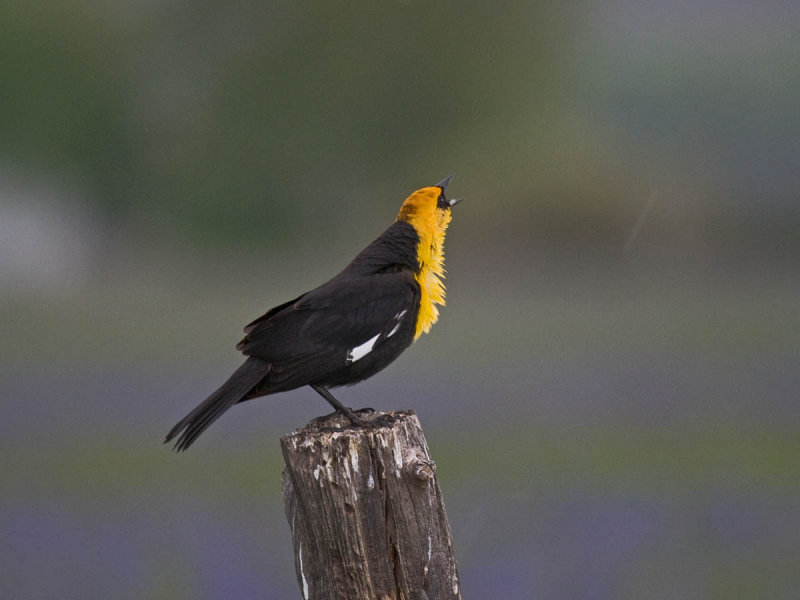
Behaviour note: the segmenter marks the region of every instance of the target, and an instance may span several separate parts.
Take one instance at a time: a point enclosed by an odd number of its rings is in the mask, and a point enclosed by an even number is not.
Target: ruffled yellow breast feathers
[[[438,187],[427,187],[414,192],[403,204],[398,215],[398,219],[406,222],[414,227],[419,237],[417,249],[417,257],[420,268],[415,277],[421,289],[420,306],[416,324],[415,340],[423,333],[427,333],[438,319],[439,311],[437,305],[445,306],[445,288],[443,280],[445,276],[444,259],[444,242],[447,228],[452,216],[450,206],[441,207],[438,202],[443,190]]]

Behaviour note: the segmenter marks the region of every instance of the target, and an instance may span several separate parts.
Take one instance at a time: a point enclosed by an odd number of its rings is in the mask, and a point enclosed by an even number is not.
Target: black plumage
[[[178,451],[187,449],[205,429],[234,404],[254,398],[309,385],[337,409],[346,413],[355,424],[363,424],[360,419],[331,395],[330,388],[359,382],[373,375],[394,361],[420,335],[420,305],[430,276],[425,276],[427,244],[438,243],[440,255],[451,206],[457,201],[445,199],[444,194],[449,178],[436,186],[416,191],[404,203],[397,221],[353,259],[343,271],[322,285],[292,300],[275,307],[245,327],[245,336],[236,347],[248,358],[225,383],[172,428],[166,438],[167,442],[179,436],[175,446]],[[424,300],[429,303],[426,330],[435,319],[437,312],[431,300]],[[441,273],[433,272],[434,278],[439,287]],[[447,210],[446,218],[439,214]]]

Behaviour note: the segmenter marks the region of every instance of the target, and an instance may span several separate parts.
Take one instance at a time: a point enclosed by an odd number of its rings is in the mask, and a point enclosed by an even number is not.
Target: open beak
[[[445,191],[450,182],[454,177],[454,175],[450,175],[435,185],[440,188],[441,188],[443,192]]]

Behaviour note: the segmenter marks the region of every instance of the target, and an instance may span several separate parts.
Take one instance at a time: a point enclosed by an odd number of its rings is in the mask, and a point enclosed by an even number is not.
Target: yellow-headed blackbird
[[[344,270],[321,286],[273,308],[244,328],[245,336],[236,348],[248,357],[223,385],[174,426],[165,438],[167,442],[180,435],[174,447],[180,451],[187,449],[203,431],[235,403],[308,385],[321,395],[337,410],[346,414],[354,424],[363,425],[363,421],[334,397],[328,388],[356,383],[373,375],[390,364],[423,333],[427,333],[438,318],[438,305],[445,304],[444,273],[444,238],[451,216],[451,207],[459,201],[444,196],[452,175],[436,185],[417,190],[403,202],[395,222],[356,257]]]

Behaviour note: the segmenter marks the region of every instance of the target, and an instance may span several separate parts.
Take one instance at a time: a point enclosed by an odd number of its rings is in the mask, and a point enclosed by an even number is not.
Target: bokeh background
[[[350,405],[416,409],[426,431],[447,502],[465,598],[631,599],[646,598],[797,598],[800,578],[800,4],[790,0],[503,3],[461,2],[110,2],[37,0],[0,5],[0,456],[0,587],[5,598],[297,598],[299,594],[281,498],[279,437],[328,409],[315,393],[301,390],[235,407],[182,456],[161,445],[164,432],[236,368],[241,325],[330,277],[390,223],[407,194],[456,172],[450,193],[462,197],[448,235],[448,305],[436,327],[391,367],[368,382],[339,393]]]

